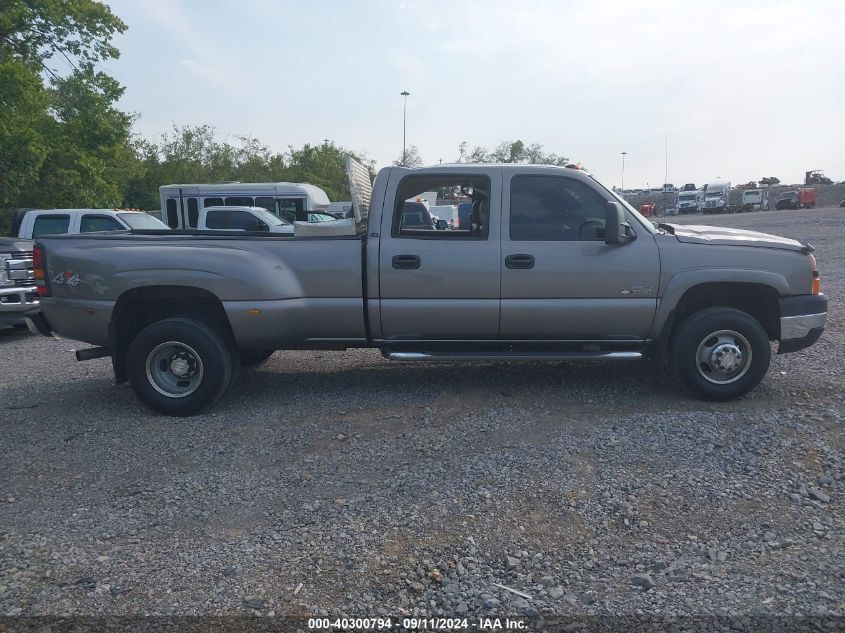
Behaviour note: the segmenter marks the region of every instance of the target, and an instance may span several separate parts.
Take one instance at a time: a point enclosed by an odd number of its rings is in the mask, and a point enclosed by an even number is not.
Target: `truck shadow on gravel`
[[[467,412],[491,410],[504,405],[516,405],[538,410],[551,409],[563,410],[581,407],[602,407],[609,412],[658,411],[668,408],[686,410],[712,410],[771,406],[778,393],[765,383],[741,400],[724,403],[703,402],[687,394],[672,375],[650,363],[638,362],[621,365],[594,363],[441,363],[397,364],[377,359],[373,362],[365,361],[330,372],[301,366],[291,367],[285,357],[273,359],[266,367],[242,372],[232,390],[212,408],[222,413],[250,408],[259,410],[278,407],[284,411],[291,403],[301,407],[306,400],[309,407],[326,411],[392,406],[441,406],[447,400],[451,408]],[[286,388],[295,383],[295,392]]]

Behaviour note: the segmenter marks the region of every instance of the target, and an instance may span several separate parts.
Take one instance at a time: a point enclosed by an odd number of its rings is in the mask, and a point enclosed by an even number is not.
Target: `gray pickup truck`
[[[238,366],[263,362],[275,350],[378,347],[388,359],[418,361],[607,359],[632,360],[647,356],[669,363],[683,384],[697,396],[718,401],[736,398],[753,389],[768,371],[772,341],[779,341],[779,354],[812,346],[824,330],[827,308],[811,246],[787,238],[726,228],[651,223],[587,173],[575,169],[524,165],[443,165],[418,169],[382,168],[373,184],[364,169],[350,160],[348,167],[355,212],[349,235],[282,236],[259,232],[135,231],[130,233],[42,237],[35,246],[35,269],[43,311],[30,317],[30,329],[87,342],[98,347],[76,353],[80,359],[111,355],[117,383],[128,380],[139,399],[156,410],[173,415],[188,415],[212,403],[227,389]],[[470,221],[455,230],[441,230],[409,220],[406,212],[419,193],[436,190],[471,204]]]

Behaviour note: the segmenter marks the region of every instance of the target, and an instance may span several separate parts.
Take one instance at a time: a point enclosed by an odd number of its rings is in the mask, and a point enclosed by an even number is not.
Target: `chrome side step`
[[[553,352],[501,352],[497,351],[485,352],[414,352],[382,351],[385,358],[398,361],[481,361],[485,360],[506,361],[559,360],[636,360],[642,358],[642,353],[637,351]]]

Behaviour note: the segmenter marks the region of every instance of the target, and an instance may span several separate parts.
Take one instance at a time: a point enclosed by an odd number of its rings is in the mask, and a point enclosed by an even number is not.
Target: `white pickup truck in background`
[[[21,239],[33,239],[43,235],[74,234],[110,231],[137,230],[161,230],[169,227],[149,214],[138,210],[81,208],[83,209],[18,209],[12,217],[12,234]]]
[[[294,227],[290,222],[271,213],[264,208],[251,206],[211,206],[200,210],[196,230],[256,231],[293,235]]]

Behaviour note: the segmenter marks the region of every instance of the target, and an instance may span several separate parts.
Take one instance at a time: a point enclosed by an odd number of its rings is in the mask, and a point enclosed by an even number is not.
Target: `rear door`
[[[380,307],[382,338],[390,340],[494,340],[498,338],[500,286],[500,235],[501,167],[477,167],[452,172],[392,170],[380,228],[379,253]],[[474,227],[463,230],[437,230],[431,227],[415,226],[403,213],[414,214],[414,204],[405,204],[421,193],[433,190],[467,194],[475,209]]]
[[[604,220],[606,205],[611,196],[586,178],[556,174],[540,175],[510,173],[504,181],[501,267],[502,283],[501,337],[508,340],[643,340],[648,333],[656,310],[659,273],[659,254],[653,234],[629,217],[638,238],[626,244],[608,245],[604,243]]]

